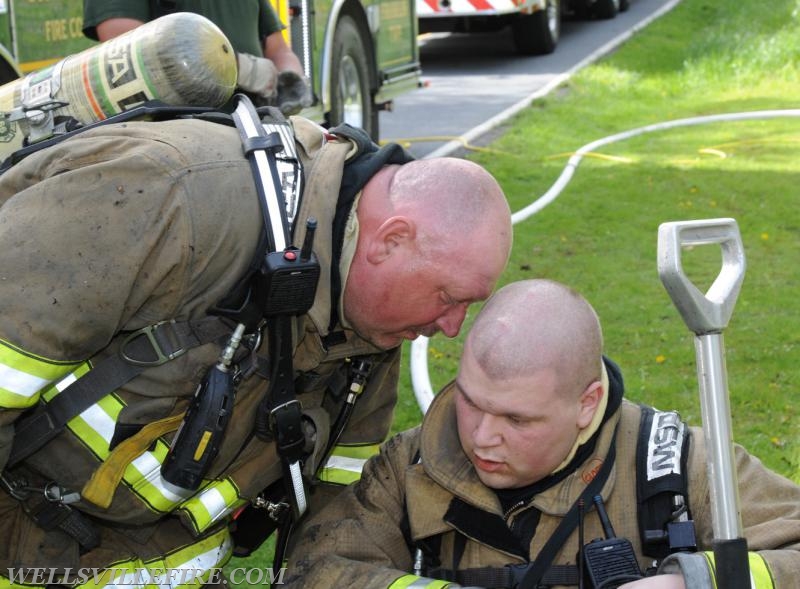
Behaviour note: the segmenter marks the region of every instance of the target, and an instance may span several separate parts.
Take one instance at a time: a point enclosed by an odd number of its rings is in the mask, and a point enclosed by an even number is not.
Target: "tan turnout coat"
[[[200,318],[227,294],[253,258],[262,220],[252,174],[235,128],[209,122],[176,120],[165,122],[138,122],[101,126],[26,158],[0,178],[0,344],[52,361],[68,363],[95,362],[115,352],[122,334],[165,320]],[[323,270],[312,311],[295,321],[296,349],[293,366],[304,374],[298,382],[300,400],[317,427],[316,454],[306,466],[314,468],[340,405],[325,393],[329,378],[354,356],[381,352],[348,330],[346,342],[326,349],[320,338],[327,334],[330,309],[331,226],[344,162],[354,149],[350,141],[326,136],[318,125],[293,117],[307,182],[298,218],[317,217],[318,225],[315,248]],[[0,572],[9,567],[101,567],[133,556],[145,561],[197,540],[188,515],[181,510],[165,512],[147,503],[123,482],[110,490],[110,504],[104,508],[83,499],[73,507],[90,516],[102,535],[101,546],[81,556],[76,542],[58,530],[45,532],[29,519],[17,501],[0,490]],[[256,407],[268,388],[265,377],[254,375],[241,383],[222,447],[209,475],[213,480],[228,477],[240,500],[249,500],[282,475],[273,444],[251,437]],[[143,424],[182,414],[205,372],[218,358],[221,346],[207,343],[160,367],[148,371],[113,393],[122,408],[117,422]],[[24,462],[22,469],[33,485],[53,481],[79,492],[104,461],[71,431],[66,431]],[[348,443],[377,443],[386,438],[396,397],[399,349],[382,353],[342,441]],[[19,410],[0,410],[0,469],[4,466]],[[225,527],[228,516],[206,528],[201,537]],[[302,244],[304,224],[295,237]]]
[[[445,516],[455,497],[474,507],[475,519],[468,523],[485,537],[479,541],[469,531],[459,569],[495,567],[526,562],[522,557],[492,544],[485,519],[504,516],[497,496],[481,483],[459,444],[455,416],[452,384],[437,395],[420,427],[397,435],[385,444],[380,455],[368,461],[360,481],[346,490],[318,516],[306,522],[289,563],[288,579],[298,588],[357,587],[364,589],[385,589],[413,570],[413,555],[404,538],[400,524],[407,510],[410,536],[414,541],[441,535],[441,566],[449,569],[456,532]],[[616,462],[601,492],[617,537],[627,538],[633,543],[642,571],[653,563],[642,555],[636,514],[635,455],[641,408],[625,400],[615,414],[604,424],[593,455],[565,480],[534,497],[533,504],[542,514],[526,558],[533,560],[606,458],[614,429],[618,422]],[[750,550],[758,551],[767,563],[778,589],[796,589],[800,572],[800,487],[763,467],[758,460],[737,446],[736,453],[743,523]],[[709,550],[713,536],[706,469],[706,453],[702,431],[692,427],[689,481],[690,500],[700,550]],[[553,564],[575,564],[579,537],[575,530],[556,557]],[[593,510],[585,519],[585,541],[603,537],[603,531]],[[514,509],[504,518],[509,528],[528,506]],[[415,587],[434,587],[422,579]],[[419,449],[422,463],[413,461]]]

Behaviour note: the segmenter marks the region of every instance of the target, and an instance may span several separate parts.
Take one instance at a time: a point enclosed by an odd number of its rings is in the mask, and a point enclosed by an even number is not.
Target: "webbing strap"
[[[267,395],[260,404],[256,418],[256,434],[263,439],[274,436],[278,453],[281,458],[287,490],[292,498],[292,505],[295,518],[299,519],[307,510],[307,502],[300,462],[303,453],[304,437],[302,430],[302,411],[299,401],[295,399],[291,318],[287,313],[269,317],[267,324],[270,350],[270,383]],[[279,129],[268,134],[261,122],[250,100],[243,95],[237,95],[238,99],[233,118],[242,140],[244,152],[250,163],[260,201],[262,215],[267,235],[268,252],[284,251],[290,246],[290,234],[284,192],[280,180],[276,158],[276,153],[284,150],[286,146]]]
[[[550,564],[559,550],[578,524],[578,513],[580,500],[587,505],[591,505],[591,498],[595,495],[599,494],[610,473],[616,457],[616,440],[617,428],[615,427],[608,454],[596,476],[587,486],[579,498],[572,506],[552,535],[537,556],[532,566],[521,579],[519,585],[520,589],[535,589],[539,584]]]
[[[198,320],[183,322],[166,322],[144,328],[132,333],[120,346],[119,354],[115,354],[104,359],[48,402],[40,404],[32,414],[16,422],[14,440],[6,468],[13,467],[38,450],[62,431],[68,422],[107,395],[131,380],[149,367],[162,364],[197,346],[212,342],[230,333],[230,327],[217,317],[206,317]]]
[[[25,507],[27,512],[39,526],[48,531],[55,529],[61,530],[76,540],[84,551],[88,551],[97,547],[100,542],[100,535],[85,515],[69,506],[61,503],[44,500],[33,508]]]
[[[610,473],[616,457],[616,429],[615,429],[609,451],[599,471],[570,509],[534,560],[529,563],[509,565],[501,567],[483,567],[457,571],[441,568],[429,570],[429,574],[435,577],[459,582],[462,586],[493,587],[512,589],[533,589],[563,585],[577,585],[579,580],[577,567],[573,565],[550,565],[557,553],[578,524],[578,515],[579,503],[582,498],[585,504],[590,504],[593,496],[599,494]]]

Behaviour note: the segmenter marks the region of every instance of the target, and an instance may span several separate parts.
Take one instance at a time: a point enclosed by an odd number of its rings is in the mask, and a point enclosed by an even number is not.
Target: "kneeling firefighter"
[[[302,118],[286,121],[276,109],[256,110],[241,96],[231,114],[192,109],[166,115],[145,105],[148,121],[138,120],[135,110],[31,147],[0,175],[1,295],[5,312],[0,313],[0,533],[0,586],[103,585],[118,583],[122,572],[146,571],[142,585],[164,583],[158,571],[189,570],[183,581],[207,580],[234,554],[246,555],[277,527],[302,516],[322,494],[320,481],[348,482],[350,474],[325,467],[329,458],[342,454],[363,457],[387,435],[396,396],[400,348],[382,349],[359,336],[342,317],[343,292],[359,233],[354,210],[362,188],[387,165],[408,163],[412,158],[396,144],[377,149],[365,133],[345,126],[329,132]],[[39,566],[52,571],[46,580],[30,572]]]

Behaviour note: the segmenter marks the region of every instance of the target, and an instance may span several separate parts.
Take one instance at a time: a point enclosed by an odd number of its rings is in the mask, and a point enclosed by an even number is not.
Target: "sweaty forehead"
[[[491,273],[478,261],[464,260],[460,262],[455,261],[448,263],[443,261],[441,269],[437,274],[440,280],[440,288],[446,292],[450,298],[456,301],[469,303],[486,300],[491,294],[498,277],[495,273]]]
[[[532,418],[538,417],[541,413],[539,405],[531,402],[524,391],[508,387],[498,383],[490,388],[474,387],[457,379],[456,384],[457,394],[461,395],[465,401],[476,407],[482,412],[500,416],[514,416]]]
[[[525,369],[517,360],[531,353],[517,350],[517,346],[504,346],[502,341],[492,337],[490,332],[489,347],[492,351],[488,355],[482,352],[475,355],[476,348],[483,348],[480,343],[469,337],[463,350],[455,383],[458,391],[463,393],[467,399],[479,405],[483,404],[517,409],[521,406],[535,406],[558,404],[562,396],[559,392],[559,378],[555,370],[549,367]],[[509,354],[520,356],[520,358],[507,358]]]

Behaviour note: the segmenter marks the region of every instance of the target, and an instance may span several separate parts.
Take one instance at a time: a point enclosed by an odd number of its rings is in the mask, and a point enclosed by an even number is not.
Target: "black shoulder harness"
[[[663,412],[643,405],[637,448],[637,510],[641,544],[645,555],[660,560],[671,553],[696,550],[695,531],[688,504],[688,459],[690,436],[688,428],[676,412]],[[543,549],[536,562],[463,570],[448,569],[442,566],[440,554],[441,535],[413,542],[407,512],[400,526],[410,548],[426,566],[414,570],[415,574],[456,581],[464,585],[476,585],[497,588],[517,589],[578,584],[578,568],[573,565],[553,565],[542,571],[542,562],[552,556]],[[544,548],[560,547],[575,527],[560,527]],[[604,476],[597,475],[596,479],[606,480]],[[413,462],[420,459],[418,452]]]
[[[662,412],[650,407],[643,406],[637,446],[637,509],[641,543],[645,555],[659,560],[676,551],[694,550],[696,546],[694,527],[688,505],[688,462],[690,431],[677,412]]]

